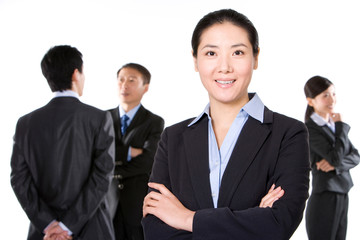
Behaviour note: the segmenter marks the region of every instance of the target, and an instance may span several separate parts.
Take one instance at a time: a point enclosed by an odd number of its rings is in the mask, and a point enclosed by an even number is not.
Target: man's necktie
[[[123,115],[121,118],[121,129],[122,135],[124,135],[128,126],[127,122],[129,119],[130,118],[126,115]]]

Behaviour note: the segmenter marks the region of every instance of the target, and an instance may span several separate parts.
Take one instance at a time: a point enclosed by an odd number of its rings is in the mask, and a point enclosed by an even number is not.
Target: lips
[[[222,84],[231,84],[235,82],[235,80],[215,80],[217,83]]]

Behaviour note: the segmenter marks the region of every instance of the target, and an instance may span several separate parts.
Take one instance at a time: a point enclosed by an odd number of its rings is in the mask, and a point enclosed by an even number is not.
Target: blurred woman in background
[[[335,88],[331,81],[321,76],[314,76],[307,81],[304,90],[308,104],[305,116],[305,122],[309,132],[310,157],[312,172],[312,192],[307,205],[306,214],[306,227],[308,236],[310,240],[335,240],[346,239],[348,204],[348,193],[353,184],[349,171],[359,163],[360,159],[359,154],[350,141],[348,137],[350,126],[342,121],[341,114],[334,111],[336,100]]]

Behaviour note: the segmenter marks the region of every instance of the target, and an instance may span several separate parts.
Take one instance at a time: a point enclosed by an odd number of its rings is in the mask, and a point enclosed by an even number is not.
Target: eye
[[[243,51],[238,50],[234,52],[233,55],[237,56],[245,54],[243,52]]]
[[[205,54],[208,56],[215,56],[215,52],[211,51],[209,51]]]

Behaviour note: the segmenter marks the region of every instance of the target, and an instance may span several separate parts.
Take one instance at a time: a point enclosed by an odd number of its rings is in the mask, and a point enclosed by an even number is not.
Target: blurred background
[[[1,215],[0,222],[2,237],[8,239],[26,239],[29,221],[19,204],[10,185],[10,160],[12,149],[12,138],[17,120],[21,116],[46,104],[53,96],[40,70],[40,61],[48,49],[55,45],[65,44],[75,46],[83,53],[84,67],[86,78],[84,93],[80,100],[104,110],[118,106],[116,71],[127,62],[140,63],[148,68],[152,75],[149,92],[145,94],[142,102],[145,107],[164,118],[166,127],[187,118],[198,116],[208,102],[208,97],[193,66],[190,41],[193,30],[198,21],[208,12],[224,8],[232,8],[244,14],[253,22],[259,33],[260,45],[259,68],[255,71],[249,88],[249,92],[257,92],[266,106],[272,110],[303,121],[306,104],[303,88],[306,81],[314,75],[322,75],[332,81],[336,87],[338,99],[337,110],[351,127],[350,138],[356,148],[360,148],[359,96],[360,86],[360,38],[359,27],[360,17],[356,1],[310,0],[297,1],[277,0],[268,1],[264,0],[134,0],[130,1],[112,0],[0,0],[0,70],[1,90],[0,99],[1,109],[0,140],[1,152],[0,183],[2,194],[0,208]],[[358,239],[360,230],[357,225],[360,208],[356,203],[360,202],[360,166],[351,171],[355,185],[350,192],[348,240]],[[296,240],[307,239],[303,220],[291,239]]]

